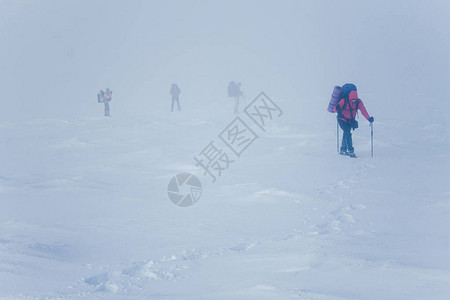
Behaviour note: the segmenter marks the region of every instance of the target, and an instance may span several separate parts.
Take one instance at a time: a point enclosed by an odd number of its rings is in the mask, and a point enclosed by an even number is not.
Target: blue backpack
[[[330,113],[334,113],[334,108],[340,100],[344,98],[347,102],[349,95],[351,91],[357,91],[356,87],[354,84],[348,83],[344,84],[341,88],[340,86],[335,86],[328,106],[328,110]]]
[[[341,89],[342,90],[341,99],[344,98],[348,98],[349,95],[351,91],[357,91],[357,89],[355,85],[351,83],[346,83],[348,84],[344,84]]]

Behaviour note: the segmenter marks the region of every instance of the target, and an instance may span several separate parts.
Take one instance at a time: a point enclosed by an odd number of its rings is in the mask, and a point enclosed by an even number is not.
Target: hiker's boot
[[[356,153],[355,155],[354,150],[349,150],[347,154],[348,156],[352,157],[356,157]]]

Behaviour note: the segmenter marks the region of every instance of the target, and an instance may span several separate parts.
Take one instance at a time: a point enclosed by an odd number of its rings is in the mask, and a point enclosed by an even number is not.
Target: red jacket
[[[111,101],[111,97],[112,95],[105,92],[104,97],[104,102],[109,103]]]
[[[358,98],[357,93],[356,91],[352,91],[349,96],[349,100],[348,103],[350,104],[345,105],[345,100],[344,98],[340,100],[336,106],[335,105],[334,111],[337,112],[337,106],[341,107],[340,108],[342,117],[338,118],[345,121],[356,118],[355,117],[358,109],[359,109],[364,117],[368,120],[370,117],[364,105],[362,100]]]

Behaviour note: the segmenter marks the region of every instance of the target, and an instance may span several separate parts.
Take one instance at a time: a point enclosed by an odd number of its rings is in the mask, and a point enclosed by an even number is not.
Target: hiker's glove
[[[336,105],[335,108],[338,114],[342,113],[341,112],[341,107],[338,105]]]
[[[374,120],[373,116],[368,119],[368,120],[370,123],[374,122]]]

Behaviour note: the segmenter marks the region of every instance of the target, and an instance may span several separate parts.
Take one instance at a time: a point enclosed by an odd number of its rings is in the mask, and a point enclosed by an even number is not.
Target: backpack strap
[[[350,103],[350,101],[347,97],[348,104],[350,109],[350,113],[351,119],[349,120],[353,120],[354,119],[353,116],[353,112],[352,107]]]
[[[351,114],[352,118],[348,120],[352,120],[356,118],[356,115],[358,111],[360,100],[359,98],[356,102],[355,113],[355,117],[353,117],[353,111],[351,106],[350,101],[348,97],[346,97],[345,100],[345,102],[343,110],[344,110],[347,105],[349,106],[350,110],[350,116]]]
[[[350,101],[348,97],[349,96],[345,96],[344,101],[344,105],[342,109],[343,110],[345,110],[348,105],[350,109],[350,114],[352,117],[352,110],[351,106],[349,102]],[[353,118],[349,119],[345,118],[345,119],[350,121]]]

